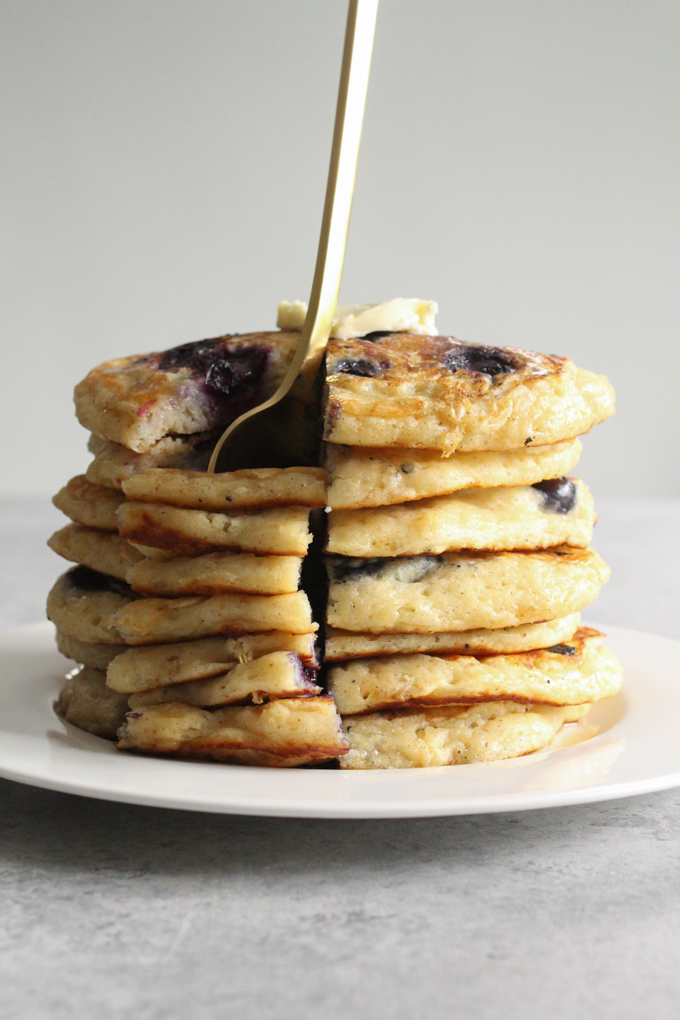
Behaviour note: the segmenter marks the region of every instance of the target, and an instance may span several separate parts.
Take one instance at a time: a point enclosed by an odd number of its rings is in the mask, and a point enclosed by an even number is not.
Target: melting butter
[[[339,306],[336,311],[331,332],[331,336],[341,339],[360,337],[375,331],[408,332],[423,335],[436,335],[435,316],[439,310],[436,302],[417,299],[397,298],[383,303],[345,306]],[[277,327],[286,330],[301,330],[307,313],[307,304],[300,301],[282,302],[278,305]]]

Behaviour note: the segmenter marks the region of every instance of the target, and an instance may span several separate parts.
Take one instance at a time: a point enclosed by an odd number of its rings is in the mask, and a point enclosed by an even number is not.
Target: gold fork
[[[341,280],[370,67],[378,0],[350,0],[349,5],[327,188],[314,278],[305,322],[293,360],[276,392],[263,403],[241,415],[224,431],[213,452],[207,472],[216,472],[218,460],[223,471],[238,466],[268,466],[280,459],[277,450],[281,430],[287,427],[281,404],[295,384],[296,396],[304,400],[311,392],[331,331]]]

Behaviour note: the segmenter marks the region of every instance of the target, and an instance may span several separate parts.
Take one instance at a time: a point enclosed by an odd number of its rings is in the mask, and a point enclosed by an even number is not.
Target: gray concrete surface
[[[6,1020],[134,1017],[138,1020],[233,1018],[248,1020],[341,1020],[355,1016],[381,1020],[522,1018],[526,1020],[675,1018],[680,1011],[680,790],[604,804],[501,816],[386,822],[335,822],[210,816],[97,802],[2,782],[0,786],[0,945],[0,1015]],[[614,576],[591,617],[680,637],[680,503],[650,502],[601,503],[596,546],[614,566]],[[35,502],[5,503],[0,523],[4,567],[0,592],[3,625],[41,618],[44,591],[60,564],[39,545],[58,518]]]

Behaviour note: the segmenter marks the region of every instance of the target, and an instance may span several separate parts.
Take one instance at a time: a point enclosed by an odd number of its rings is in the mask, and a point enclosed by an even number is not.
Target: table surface
[[[133,1017],[137,1020],[228,1017],[240,1020],[344,1019],[355,1014],[377,1020],[537,1018],[541,1020],[676,1017],[680,1007],[680,790],[602,804],[504,815],[371,822],[269,819],[205,815],[100,802],[0,781],[0,884],[3,906],[0,1012],[4,1020]],[[613,576],[588,618],[680,638],[680,501],[601,501],[595,547],[612,564]],[[44,594],[63,567],[43,541],[64,519],[42,501],[23,499],[0,503],[1,546],[0,616],[3,627],[43,619]]]

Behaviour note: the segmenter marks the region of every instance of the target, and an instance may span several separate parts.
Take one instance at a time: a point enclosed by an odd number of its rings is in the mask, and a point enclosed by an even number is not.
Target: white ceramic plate
[[[501,762],[436,769],[344,772],[337,770],[282,770],[172,761],[137,757],[117,751],[110,743],[60,722],[51,708],[68,664],[55,650],[52,625],[37,624],[0,635],[0,776],[40,787],[110,800],[163,807],[240,814],[303,817],[362,818],[411,817],[523,810],[619,798],[680,785],[680,742],[677,721],[680,717],[680,641],[620,628],[605,627],[609,645],[625,666],[624,693],[594,707],[583,722],[565,728],[550,748],[522,758]]]

